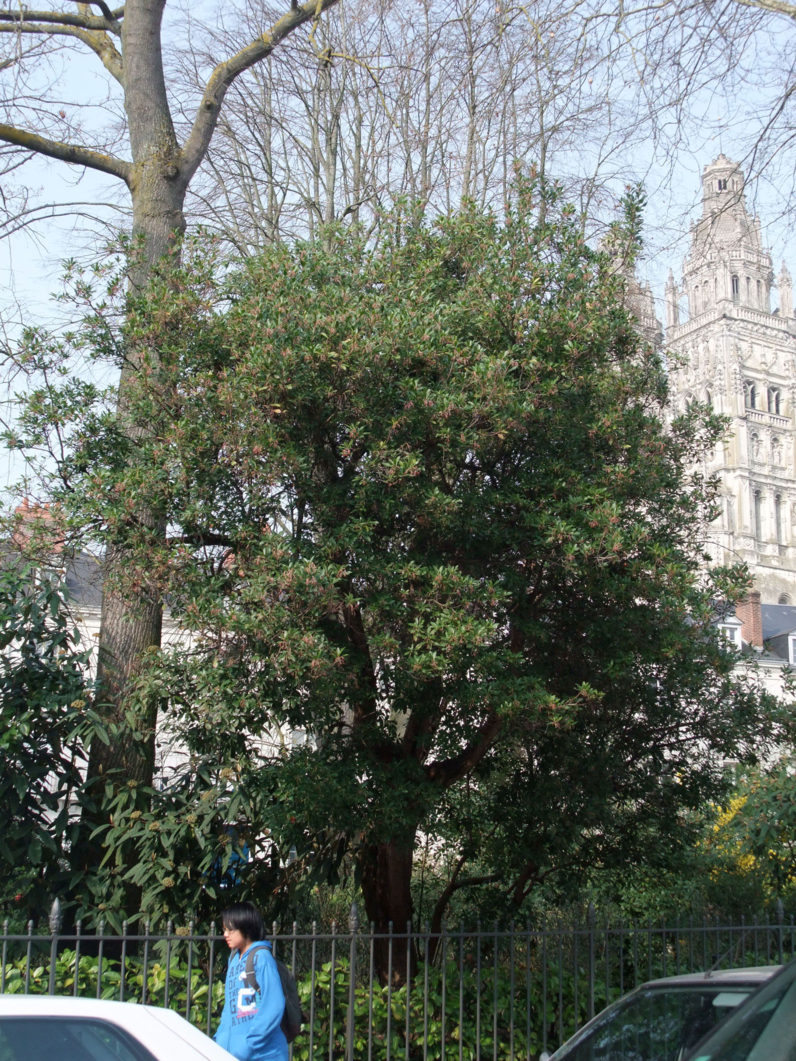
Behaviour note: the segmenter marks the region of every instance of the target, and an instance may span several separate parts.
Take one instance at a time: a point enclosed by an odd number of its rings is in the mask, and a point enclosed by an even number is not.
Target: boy
[[[271,952],[271,943],[264,941],[265,929],[260,913],[252,903],[243,902],[233,904],[222,912],[223,935],[231,953],[226,977],[225,1002],[221,1021],[214,1040],[240,1061],[288,1061],[288,1045],[280,1026],[285,1012],[285,999],[277,966]],[[247,977],[246,966],[251,949],[254,948],[254,975]]]

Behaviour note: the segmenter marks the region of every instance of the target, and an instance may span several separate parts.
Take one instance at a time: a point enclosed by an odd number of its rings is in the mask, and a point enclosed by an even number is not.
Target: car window
[[[44,1017],[4,1017],[0,1018],[0,1061],[158,1061],[151,1053],[124,1030],[106,1021],[88,1018]]]
[[[750,994],[751,988],[700,987],[673,989],[650,988],[636,992],[623,1002],[606,1012],[604,1019],[583,1034],[582,1038],[555,1056],[562,1061],[681,1061],[694,1045]]]
[[[793,962],[760,991],[713,1035],[698,1045],[694,1052],[694,1061],[796,1061],[796,962]]]

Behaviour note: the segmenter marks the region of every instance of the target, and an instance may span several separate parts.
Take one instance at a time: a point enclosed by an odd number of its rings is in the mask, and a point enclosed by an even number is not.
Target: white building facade
[[[721,155],[703,171],[702,216],[692,226],[690,251],[685,260],[680,284],[670,274],[666,289],[666,349],[668,353],[673,412],[682,411],[691,401],[706,403],[732,421],[728,435],[701,469],[704,474],[719,476],[722,513],[710,529],[712,560],[716,564],[747,563],[763,605],[796,606],[796,328],[790,275],[783,264],[775,285],[771,255],[762,244],[759,218],[749,215],[744,197],[744,177],[738,164]]]

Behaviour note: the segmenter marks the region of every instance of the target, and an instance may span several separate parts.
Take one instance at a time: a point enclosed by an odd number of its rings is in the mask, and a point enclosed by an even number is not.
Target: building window
[[[763,304],[762,285],[762,281],[758,280],[756,285],[757,291],[757,298],[758,306],[762,308]]]
[[[796,636],[790,634],[788,641],[789,651],[788,656],[789,664],[792,666],[796,665]]]
[[[721,633],[733,648],[740,651],[742,646],[741,639],[741,630],[739,626],[719,624],[719,629]]]
[[[753,409],[756,409],[757,391],[755,383],[751,381],[745,381],[744,386],[745,407]]]
[[[768,412],[778,415],[781,415],[782,404],[781,391],[777,387],[768,388],[767,402],[768,400]]]
[[[747,302],[751,302],[752,297],[751,292],[752,288],[751,287],[751,278],[747,276],[746,281],[746,296]]]
[[[782,500],[780,495],[776,495],[774,501],[775,527],[777,542],[781,544],[783,540],[782,511]]]
[[[701,308],[700,305],[700,290],[699,285],[695,285],[694,290],[693,299],[694,313],[695,315],[699,314]]]
[[[731,279],[732,298],[736,303],[739,299],[740,289],[740,284],[739,279],[737,275],[733,275]]]
[[[791,604],[791,596],[787,593],[781,593],[778,599],[778,604],[788,606]]]
[[[722,191],[727,189],[727,179],[718,179],[718,191]]]
[[[706,390],[704,400],[706,405],[711,409],[713,408],[713,401],[712,394],[710,390]]]
[[[755,490],[753,497],[753,517],[755,537],[761,541],[763,537],[762,525],[763,521],[762,514],[762,494],[760,490]]]

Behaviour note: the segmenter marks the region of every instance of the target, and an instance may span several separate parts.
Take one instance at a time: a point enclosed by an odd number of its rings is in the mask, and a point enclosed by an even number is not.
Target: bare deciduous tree
[[[483,0],[455,0],[450,4],[421,0],[408,12],[400,5],[378,7],[353,0],[336,9],[318,30],[316,50],[295,39],[280,50],[278,60],[254,72],[256,91],[233,90],[205,167],[192,188],[191,214],[223,232],[242,252],[274,239],[314,233],[320,223],[348,219],[370,223],[382,208],[402,197],[446,213],[465,196],[481,203],[506,201],[515,163],[533,163],[545,174],[557,177],[587,207],[599,186],[622,190],[634,168],[633,154],[652,134],[654,113],[643,109],[637,78],[619,67],[619,54],[625,43],[607,20],[595,21],[588,4],[579,2],[564,11],[546,0],[527,10]],[[238,42],[244,28],[221,21],[204,46],[206,64]],[[256,25],[261,5],[249,0],[243,19]],[[183,58],[188,76],[201,68],[195,51]]]

